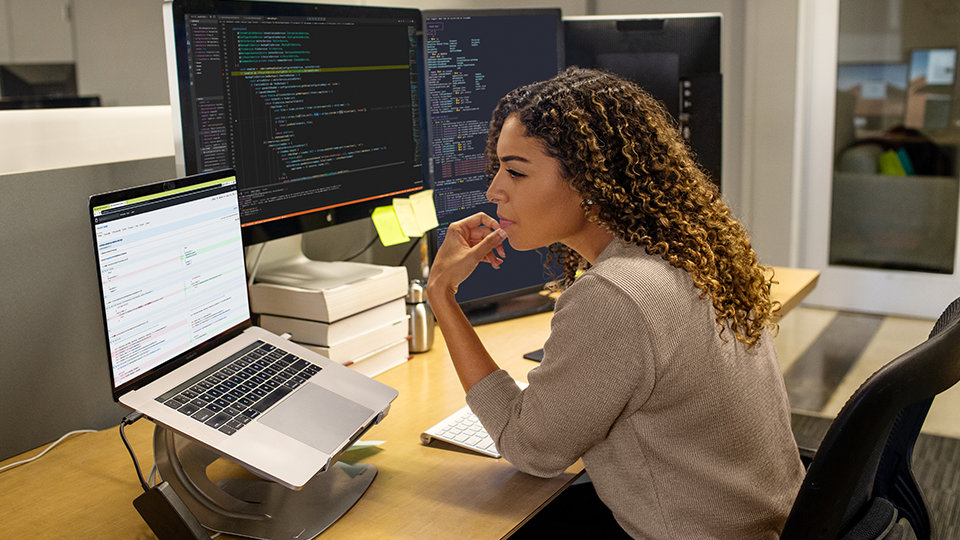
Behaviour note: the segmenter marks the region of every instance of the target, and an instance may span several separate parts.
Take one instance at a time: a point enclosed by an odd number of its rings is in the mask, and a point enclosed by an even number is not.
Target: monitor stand
[[[154,450],[157,467],[162,479],[170,484],[199,522],[206,528],[226,534],[265,539],[294,539],[313,538],[326,529],[350,509],[371,484],[377,473],[374,465],[337,462],[310,480],[301,490],[295,491],[271,481],[249,478],[225,478],[214,482],[207,474],[207,467],[221,457],[206,446],[181,436],[170,430],[158,425],[154,434]]]
[[[511,319],[533,314],[551,311],[554,307],[554,299],[547,295],[537,292],[508,298],[473,308],[465,313],[470,323],[475,326]]]

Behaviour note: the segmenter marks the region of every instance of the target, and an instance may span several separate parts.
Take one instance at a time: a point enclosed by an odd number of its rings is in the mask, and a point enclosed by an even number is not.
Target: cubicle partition
[[[0,175],[0,291],[0,412],[0,460],[50,441],[71,430],[82,428],[104,428],[118,424],[125,411],[112,401],[103,338],[91,236],[86,204],[91,194],[175,176],[173,156],[16,174]]]

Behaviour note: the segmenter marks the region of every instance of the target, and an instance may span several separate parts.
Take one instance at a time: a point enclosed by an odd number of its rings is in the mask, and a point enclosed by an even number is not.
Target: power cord
[[[150,528],[160,540],[179,540],[183,539],[208,540],[218,537],[221,533],[217,532],[212,536],[197,519],[169,483],[162,481],[151,487],[156,477],[157,467],[155,462],[150,472],[150,481],[145,480],[137,458],[125,435],[125,427],[143,418],[143,413],[135,412],[124,417],[119,426],[120,436],[132,459],[140,483],[145,493],[133,500],[133,505]]]
[[[362,249],[350,256],[343,259],[345,261],[350,261],[358,257],[368,250],[378,239],[380,237],[376,234]]]
[[[75,434],[96,432],[96,430],[90,429],[82,429],[68,432],[52,443],[34,457],[23,460],[0,467],[0,473],[18,466],[29,463],[38,459],[44,455],[68,437]]]
[[[134,423],[143,417],[142,413],[135,412],[124,417],[120,424],[119,429],[121,438],[131,457],[136,470],[137,476],[144,491],[148,492],[150,488],[143,475],[138,461],[133,450],[128,441],[125,435],[125,428],[126,426]]]
[[[404,264],[407,259],[420,244],[422,239],[418,238],[414,239],[409,250],[405,254],[398,264],[395,266],[400,266],[404,265]]]

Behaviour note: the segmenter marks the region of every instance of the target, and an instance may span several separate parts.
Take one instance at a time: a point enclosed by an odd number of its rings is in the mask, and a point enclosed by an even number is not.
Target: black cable
[[[345,261],[350,261],[358,257],[364,253],[378,240],[379,236],[374,236],[361,250],[350,256],[343,259]],[[413,240],[412,245],[400,261],[396,266],[402,266],[404,263],[414,250],[420,244],[420,239],[418,238]]]
[[[342,260],[346,261],[350,261],[354,259],[362,254],[370,248],[376,241],[380,237],[376,234],[363,249],[351,256]]]
[[[416,247],[420,245],[420,238],[414,240],[410,248],[404,256],[396,266],[402,266],[405,262],[408,257],[409,257]]]
[[[132,459],[141,485],[144,491],[147,492],[151,489],[144,478],[138,461],[132,448],[128,442],[124,432],[125,426],[129,425],[137,421],[144,416],[142,413],[132,413],[123,418],[120,424],[119,429],[121,438],[129,453]]]

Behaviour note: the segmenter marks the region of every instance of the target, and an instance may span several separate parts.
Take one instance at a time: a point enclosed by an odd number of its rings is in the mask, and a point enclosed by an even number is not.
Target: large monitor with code
[[[420,11],[411,9],[296,3],[241,1],[175,0],[164,5],[171,101],[174,110],[176,158],[180,174],[192,174],[229,167],[236,169],[240,190],[241,222],[245,244],[257,243],[367,216],[388,197],[423,190],[423,93],[420,81]]]
[[[489,124],[493,110],[501,97],[518,86],[553,77],[563,67],[561,14],[559,9],[514,9],[510,10],[478,10],[424,11],[430,174],[440,226],[430,236],[431,253],[435,253],[449,224],[480,211],[496,217],[496,205],[487,201],[485,194],[489,180],[486,170],[487,160],[484,153]],[[546,249],[521,252],[511,249],[508,240],[506,263],[497,271],[481,264],[459,288],[456,298],[473,323],[477,324],[552,308],[546,298],[535,293],[558,275],[558,270],[547,268]]]

